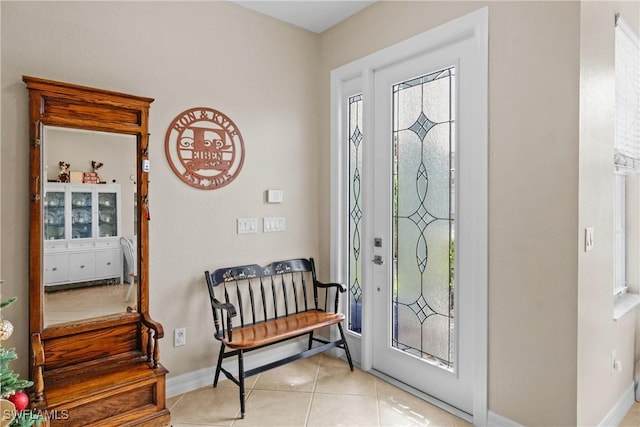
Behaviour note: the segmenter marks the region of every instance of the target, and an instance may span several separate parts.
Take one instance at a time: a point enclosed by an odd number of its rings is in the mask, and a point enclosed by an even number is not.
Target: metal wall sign
[[[165,150],[167,159],[173,171],[182,181],[195,188],[206,190],[211,190],[223,187],[233,181],[242,169],[244,158],[244,145],[241,133],[233,121],[224,114],[214,109],[203,107],[195,107],[180,113],[172,122],[167,130],[165,140]]]

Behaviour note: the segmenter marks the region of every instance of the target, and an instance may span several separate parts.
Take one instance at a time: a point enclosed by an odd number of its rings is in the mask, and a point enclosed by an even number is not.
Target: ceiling
[[[320,33],[365,8],[376,1],[336,1],[332,0],[318,1],[297,0],[283,1],[232,1],[237,4],[260,13],[311,31],[316,33]]]

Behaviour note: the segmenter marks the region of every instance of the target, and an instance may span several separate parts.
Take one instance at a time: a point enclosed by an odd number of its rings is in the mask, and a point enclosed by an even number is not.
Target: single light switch
[[[270,203],[282,203],[283,201],[283,191],[281,190],[267,190],[267,202]]]
[[[585,230],[585,251],[589,251],[593,250],[594,244],[594,228],[592,227],[586,227]]]

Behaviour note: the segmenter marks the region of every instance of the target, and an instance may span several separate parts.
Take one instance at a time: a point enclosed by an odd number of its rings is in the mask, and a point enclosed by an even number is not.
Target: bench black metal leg
[[[350,353],[348,347],[343,328],[341,323],[337,323],[338,326],[342,341],[346,355],[350,368],[351,371],[355,370],[354,369]]]
[[[220,346],[220,350],[215,374],[214,378],[213,387],[217,387],[218,379],[219,381],[219,376],[221,371],[221,367],[224,356],[225,346],[221,341]]]
[[[310,350],[312,348],[313,340],[314,331],[311,331],[309,334],[308,346],[308,350]]]
[[[241,418],[244,418],[245,410],[245,391],[244,382],[245,376],[243,362],[243,354],[244,354],[241,348],[238,353],[239,380],[240,405],[241,409]]]

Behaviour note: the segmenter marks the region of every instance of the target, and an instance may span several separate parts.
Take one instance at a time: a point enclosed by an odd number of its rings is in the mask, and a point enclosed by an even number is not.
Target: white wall
[[[164,326],[166,338],[161,341],[161,360],[173,376],[210,366],[215,361],[217,347],[212,336],[213,325],[203,273],[207,269],[246,263],[263,263],[297,256],[318,256],[318,200],[317,95],[318,36],[226,2],[2,2],[2,216],[2,272],[6,282],[2,295],[17,295],[20,300],[3,314],[17,327],[8,345],[16,346],[21,357],[15,365],[26,376],[28,356],[28,181],[27,92],[21,76],[25,74],[155,98],[150,114],[150,314]],[[173,174],[165,158],[164,135],[173,118],[186,109],[200,106],[210,107],[227,114],[238,126],[244,139],[246,154],[244,166],[238,178],[226,187],[212,191],[197,190],[186,185]],[[284,216],[287,220],[287,232],[236,235],[236,217]],[[284,190],[284,204],[266,205],[263,192],[271,187]],[[173,349],[173,328],[186,327],[188,345]]]

